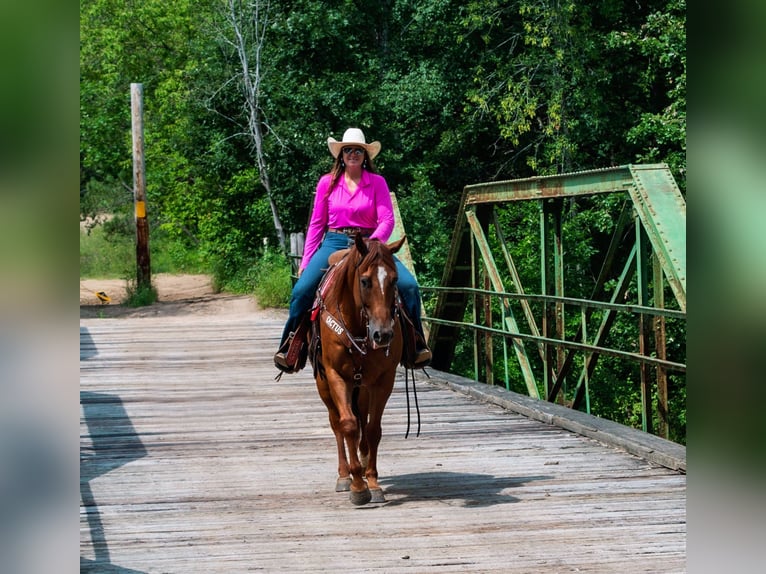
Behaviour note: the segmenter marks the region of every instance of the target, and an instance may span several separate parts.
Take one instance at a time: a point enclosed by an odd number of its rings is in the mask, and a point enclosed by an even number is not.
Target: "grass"
[[[80,278],[95,278],[112,279],[125,277],[135,269],[135,247],[133,242],[126,239],[120,240],[113,240],[107,239],[102,226],[97,226],[88,234],[81,227],[80,234]]]
[[[127,307],[137,307],[148,306],[157,301],[158,297],[156,289],[150,285],[139,285],[135,279],[127,279],[127,286],[126,291],[127,297],[125,303]]]
[[[252,293],[262,307],[287,308],[292,287],[290,262],[283,254],[272,249],[265,250],[261,256],[232,275],[228,274],[225,281],[221,279],[223,265],[205,264],[201,256],[172,241],[159,230],[151,232],[150,245],[151,272],[175,274],[208,274],[213,276],[213,283],[217,289],[233,293]],[[80,279],[126,279],[128,299],[125,304],[132,307],[150,305],[158,298],[155,289],[136,286],[136,258],[134,238],[124,232],[125,223],[118,223],[114,225],[98,225],[88,233],[81,228],[80,235]]]
[[[262,307],[288,307],[289,297],[292,289],[291,268],[289,260],[279,253],[272,251],[267,251],[264,255],[255,265],[256,280],[254,291],[257,300]]]
[[[120,278],[125,279],[127,297],[124,305],[131,307],[140,307],[150,305],[157,301],[157,290],[152,286],[138,285],[136,277],[136,252],[134,239],[124,233],[119,233],[119,226],[98,225],[88,232],[81,228],[80,233],[80,278],[116,279]],[[155,232],[150,241],[151,273],[205,273],[209,271],[201,264],[200,258],[168,240],[162,232]]]
[[[114,279],[134,276],[136,268],[135,242],[132,237],[117,233],[110,233],[108,228],[99,224],[88,233],[84,230],[80,229],[80,277],[84,279],[89,278]],[[176,274],[187,273],[196,274],[211,273],[209,268],[198,255],[170,240],[158,229],[152,232],[149,245],[152,273],[169,273]]]
[[[261,307],[268,307],[287,308],[292,288],[291,265],[288,258],[276,250],[267,248],[258,258],[242,265],[234,273],[225,265],[216,266],[213,273],[213,283],[217,289],[233,293],[244,293],[253,294]]]

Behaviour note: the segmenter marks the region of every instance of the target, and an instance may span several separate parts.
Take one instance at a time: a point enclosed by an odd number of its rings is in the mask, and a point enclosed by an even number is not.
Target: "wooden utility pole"
[[[143,85],[138,83],[131,83],[132,138],[133,152],[134,198],[136,229],[136,251],[137,285],[138,290],[151,287],[150,259],[149,248],[149,231],[146,213],[146,190],[144,156],[143,111]]]

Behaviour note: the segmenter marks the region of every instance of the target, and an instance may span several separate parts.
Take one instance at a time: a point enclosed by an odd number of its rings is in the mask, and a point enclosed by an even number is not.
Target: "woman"
[[[274,356],[275,365],[281,370],[290,373],[299,370],[294,361],[291,365],[287,359],[298,354],[288,352],[296,331],[313,302],[317,288],[326,269],[330,255],[353,244],[353,236],[359,231],[365,237],[387,242],[394,228],[394,211],[388,187],[384,178],[376,172],[373,161],[381,149],[380,142],[367,143],[363,131],[357,128],[348,128],[340,142],[331,137],[326,141],[335,160],[331,172],[321,177],[318,183],[297,281],[293,288],[287,320],[278,352]],[[415,278],[400,261],[396,259],[399,292],[406,311],[413,323],[420,339],[414,362],[416,369],[430,364],[431,353],[425,344],[420,316],[420,294]]]

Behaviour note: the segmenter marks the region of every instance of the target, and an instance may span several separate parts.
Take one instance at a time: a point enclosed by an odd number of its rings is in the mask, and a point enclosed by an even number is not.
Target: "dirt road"
[[[193,314],[199,315],[254,314],[261,315],[265,318],[283,320],[287,319],[287,309],[261,308],[253,296],[215,293],[209,275],[181,275],[157,274],[152,277],[152,283],[158,291],[158,301],[154,304],[146,307],[132,308],[122,305],[126,297],[126,281],[119,279],[94,279],[80,280],[80,318],[140,317],[173,316]],[[103,291],[111,299],[111,303],[102,303],[95,294]]]

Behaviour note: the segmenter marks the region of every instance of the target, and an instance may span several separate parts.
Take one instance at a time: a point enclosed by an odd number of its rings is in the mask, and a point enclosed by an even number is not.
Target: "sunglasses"
[[[360,148],[344,147],[342,150],[343,153],[347,155],[355,154],[356,155],[363,155],[364,153],[364,149]]]

